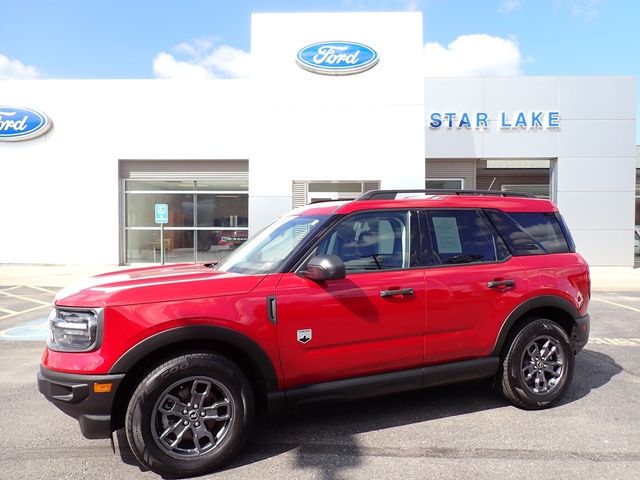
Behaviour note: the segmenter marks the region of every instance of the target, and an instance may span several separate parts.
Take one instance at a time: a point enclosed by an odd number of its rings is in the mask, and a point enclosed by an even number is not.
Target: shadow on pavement
[[[567,393],[559,405],[564,405],[570,403],[586,396],[593,390],[601,387],[607,383],[616,375],[622,372],[623,368],[610,356],[593,350],[585,349],[576,356],[576,369],[571,388]]]
[[[295,467],[302,470],[314,470],[324,480],[336,480],[342,478],[342,473],[359,466],[365,453],[358,444],[355,435],[366,432],[386,429],[505,407],[509,405],[494,389],[491,380],[466,383],[345,403],[327,403],[298,409],[285,415],[272,417],[259,422],[243,452],[221,472],[257,462],[295,450]],[[576,371],[571,388],[559,405],[565,405],[583,398],[592,391],[605,385],[616,375],[622,371],[622,367],[606,354],[590,350],[585,350],[576,357]],[[126,446],[120,448],[122,458],[126,463],[137,465],[135,459]],[[381,446],[380,454],[394,456],[394,452],[387,446]],[[371,448],[367,448],[367,455],[376,454]],[[403,452],[395,452],[399,457]]]

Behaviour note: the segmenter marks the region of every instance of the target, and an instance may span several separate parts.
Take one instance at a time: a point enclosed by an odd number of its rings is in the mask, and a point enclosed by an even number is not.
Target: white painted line
[[[589,344],[602,345],[628,346],[640,346],[640,338],[620,338],[598,337],[591,337],[588,342]]]
[[[2,320],[16,316],[22,314],[27,313],[41,309],[46,308],[51,308],[51,305],[47,304],[48,305],[42,305],[18,312],[17,312],[0,317],[0,320]]]
[[[10,297],[19,299],[33,303],[35,303],[49,306],[52,302],[45,302],[27,297],[22,296],[13,294],[12,293],[8,293],[5,291],[0,291],[0,295],[10,296]]]
[[[593,298],[590,300],[592,300],[616,306],[636,312],[640,313],[640,309],[638,308],[633,307],[621,304],[607,300],[598,298]]]
[[[19,285],[15,285],[2,290],[0,290],[0,293],[16,289],[22,287]]]
[[[12,310],[0,307],[0,312],[9,313],[7,314],[11,314],[18,313]]]
[[[29,285],[25,285],[24,287],[41,291],[47,293],[56,294],[57,292],[42,287]]]

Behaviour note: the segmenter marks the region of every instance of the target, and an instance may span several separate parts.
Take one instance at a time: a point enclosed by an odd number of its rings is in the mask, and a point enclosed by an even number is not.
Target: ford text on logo
[[[27,108],[7,107],[0,106],[0,141],[17,141],[30,139],[44,134],[51,126],[51,122],[45,114]]]
[[[353,42],[341,41],[335,41],[331,42],[321,42],[312,44],[305,47],[300,50],[297,55],[297,62],[302,68],[317,74],[332,75],[343,75],[359,73],[366,71],[376,65],[379,59],[377,52],[373,49],[365,45]]]

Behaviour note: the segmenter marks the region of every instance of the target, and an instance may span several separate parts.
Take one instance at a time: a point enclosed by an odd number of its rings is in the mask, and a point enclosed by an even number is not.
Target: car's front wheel
[[[559,324],[547,319],[537,319],[524,325],[511,340],[507,351],[502,360],[502,366],[499,384],[506,399],[518,407],[529,409],[540,409],[550,407],[564,396],[570,386],[574,372],[575,358],[566,332]]]
[[[220,355],[198,353],[183,355],[172,359],[157,367],[142,380],[132,396],[126,413],[125,430],[128,442],[136,458],[146,467],[163,476],[180,477],[201,475],[212,471],[226,462],[241,449],[248,436],[254,413],[254,401],[251,387],[245,375],[234,363]]]

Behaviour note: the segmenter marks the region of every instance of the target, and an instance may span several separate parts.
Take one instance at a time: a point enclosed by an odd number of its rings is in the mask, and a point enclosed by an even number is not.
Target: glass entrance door
[[[248,183],[244,180],[156,180],[124,179],[124,263],[155,263],[160,261],[160,252],[164,247],[166,263],[220,261],[248,238]],[[169,205],[169,221],[165,228],[163,246],[160,242],[160,229],[154,220],[154,206],[157,202]]]

